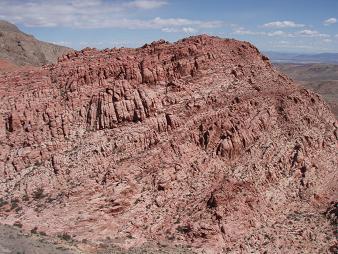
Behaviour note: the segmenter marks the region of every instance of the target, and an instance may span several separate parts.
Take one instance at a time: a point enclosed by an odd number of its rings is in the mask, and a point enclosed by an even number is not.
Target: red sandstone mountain
[[[334,232],[334,203],[337,199],[337,124],[334,116],[320,96],[306,89],[296,86],[285,76],[273,69],[268,59],[249,43],[206,36],[195,36],[171,44],[161,40],[134,50],[124,48],[100,51],[89,48],[66,55],[57,64],[48,66],[40,70],[24,71],[0,75],[1,116],[0,129],[1,154],[0,161],[2,204],[0,208],[1,223],[22,223],[24,230],[34,228],[52,235],[66,234],[88,243],[106,242],[108,236],[112,244],[124,247],[140,246],[149,243],[190,246],[194,251],[208,253],[326,253],[334,250],[336,242]]]

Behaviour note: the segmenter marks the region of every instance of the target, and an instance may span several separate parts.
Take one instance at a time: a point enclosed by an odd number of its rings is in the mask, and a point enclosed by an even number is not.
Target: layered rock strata
[[[51,235],[66,232],[78,240],[86,239],[95,242],[110,237],[115,244],[124,247],[139,246],[147,242],[188,245],[198,252],[215,253],[247,253],[251,252],[268,253],[327,253],[333,249],[335,243],[332,209],[337,198],[337,124],[333,115],[320,96],[294,84],[291,80],[274,69],[266,58],[250,43],[202,35],[185,39],[172,44],[161,40],[136,49],[120,48],[100,51],[88,48],[65,55],[54,65],[49,65],[39,70],[0,74],[0,140],[1,144],[0,167],[2,204],[0,208],[1,222],[10,224],[19,221],[27,230],[36,227]]]

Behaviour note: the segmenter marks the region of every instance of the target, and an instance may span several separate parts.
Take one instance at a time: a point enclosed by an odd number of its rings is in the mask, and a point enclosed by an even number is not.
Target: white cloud
[[[179,28],[165,27],[167,28],[162,28],[161,31],[169,33],[179,33],[194,34],[198,32],[198,30],[192,27],[185,27]]]
[[[324,44],[321,40],[313,40],[309,41],[300,39],[301,40],[283,41],[277,41],[279,42],[273,41],[268,41],[267,44],[271,49],[268,50],[275,50],[284,49],[291,52],[295,52],[300,53],[301,51],[306,52],[312,53],[317,52],[329,52],[333,50],[333,48],[327,43]]]
[[[162,28],[161,31],[163,32],[172,33],[176,33],[181,31],[179,29],[170,27],[171,28],[168,27],[164,27],[166,28]]]
[[[184,32],[190,34],[196,33],[197,31],[197,29],[190,27],[183,27],[182,30]]]
[[[232,34],[243,35],[266,35],[266,33],[264,32],[258,32],[249,30],[242,27],[236,27]]]
[[[327,26],[337,23],[337,19],[335,18],[330,18],[326,20],[325,19],[323,23],[325,23],[323,24]]]
[[[21,24],[33,27],[60,27],[83,28],[114,28],[137,29],[149,29],[176,28],[190,27],[193,29],[206,28],[206,29],[224,26],[224,22],[216,20],[196,20],[180,18],[163,18],[159,17],[153,18],[136,18],[133,9],[137,8],[144,11],[164,6],[168,2],[163,0],[146,0],[120,1],[90,0],[51,0],[47,1],[39,0],[34,0],[23,2],[16,0],[2,0],[0,3],[0,17],[14,23]],[[192,29],[184,29],[187,31]]]
[[[128,41],[122,41],[116,40],[114,41],[107,40],[103,41],[80,41],[79,45],[80,45],[81,48],[88,47],[96,47],[100,48],[107,47],[119,47],[129,45],[129,46],[133,44],[132,42]]]
[[[215,21],[204,21],[199,24],[199,27],[208,29],[209,28],[217,28],[225,26],[225,22],[223,21],[213,20]]]
[[[237,27],[233,32],[233,34],[241,35],[245,35],[262,36],[268,36],[272,37],[279,36],[291,37],[291,34],[286,33],[283,31],[279,30],[271,32],[258,31],[254,31],[248,30],[242,27]]]
[[[127,3],[126,6],[142,9],[153,9],[161,7],[167,4],[167,2],[166,1],[146,0],[134,0],[134,1]]]
[[[285,45],[290,45],[290,42],[288,41],[283,40],[278,42],[280,43],[278,44]]]
[[[318,32],[313,30],[301,30],[303,31],[299,31],[298,34],[303,35],[309,36],[313,36],[317,34],[318,34]]]
[[[281,30],[271,31],[270,32],[264,31],[254,31],[238,26],[233,26],[233,30],[232,34],[239,35],[244,35],[272,37],[289,38],[296,38],[300,37],[300,38],[304,37],[311,38],[315,37],[322,38],[327,40],[323,40],[323,42],[328,42],[332,41],[330,39],[331,35],[319,32],[320,31],[314,30],[306,29],[299,31],[291,32],[289,33]],[[338,38],[338,35],[335,36]]]
[[[269,23],[263,24],[263,27],[268,28],[279,28],[277,29],[286,28],[294,28],[305,27],[305,25],[304,24],[300,24],[296,23],[293,21],[274,21]]]
[[[309,45],[304,45],[306,44],[302,45],[290,44],[289,43],[285,44],[286,43],[282,43],[278,44],[274,44],[273,47],[276,48],[286,48],[291,49],[289,48],[296,49],[301,49],[312,50],[317,49],[316,47]]]
[[[223,21],[206,21],[194,20],[179,18],[173,18],[163,19],[159,17],[154,18],[156,19],[150,20],[149,20],[145,23],[149,23],[150,26],[158,28],[176,26],[194,26],[202,28],[214,28],[221,27],[225,25]]]
[[[66,46],[70,46],[73,44],[71,42],[65,41],[54,41],[50,42],[50,43],[58,45]]]
[[[105,42],[101,41],[88,42],[86,41],[81,41],[79,44],[82,46],[88,46],[90,45],[101,46],[105,44]]]
[[[280,30],[276,30],[278,31],[271,32],[266,35],[271,36],[273,37],[274,36],[283,36],[288,35],[286,33]]]
[[[323,39],[323,42],[328,43],[332,42],[332,40],[330,39]]]
[[[307,29],[300,31],[295,34],[298,35],[306,37],[330,37],[330,35],[328,34],[323,34],[315,30],[312,30]]]

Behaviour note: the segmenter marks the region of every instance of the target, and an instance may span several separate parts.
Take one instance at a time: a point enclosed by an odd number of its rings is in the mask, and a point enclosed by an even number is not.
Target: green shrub
[[[48,235],[43,231],[39,231],[38,233],[43,236],[44,236]]]
[[[11,210],[18,208],[18,204],[19,200],[17,199],[12,199],[11,202]]]
[[[31,230],[32,235],[33,234],[37,234],[37,229],[39,228],[35,227],[32,229]]]
[[[18,222],[16,222],[12,225],[16,227],[22,228],[23,224],[22,226],[22,223]]]
[[[63,233],[58,235],[59,238],[66,241],[71,241],[72,239],[71,235],[67,234],[69,233],[64,232]]]
[[[2,198],[0,198],[0,207],[4,206],[8,204],[8,201],[7,201]]]
[[[44,196],[45,198],[44,189],[40,187],[41,188],[39,188],[33,192],[32,196],[35,200],[40,199],[42,199]]]

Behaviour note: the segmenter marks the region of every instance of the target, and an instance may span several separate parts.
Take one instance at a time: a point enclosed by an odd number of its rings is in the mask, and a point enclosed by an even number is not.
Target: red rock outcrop
[[[0,168],[2,201],[0,211],[1,221],[5,223],[21,222],[26,230],[35,227],[50,234],[69,233],[79,240],[87,239],[97,242],[109,236],[118,245],[125,247],[138,246],[146,242],[189,245],[199,252],[214,253],[247,253],[251,252],[268,253],[327,253],[335,246],[334,227],[325,213],[337,199],[337,124],[333,115],[320,96],[296,85],[289,79],[272,68],[268,59],[249,43],[203,35],[184,39],[173,44],[161,40],[137,49],[108,49],[101,51],[88,48],[63,56],[57,64],[46,66],[42,69],[0,74],[0,139],[1,145]]]

